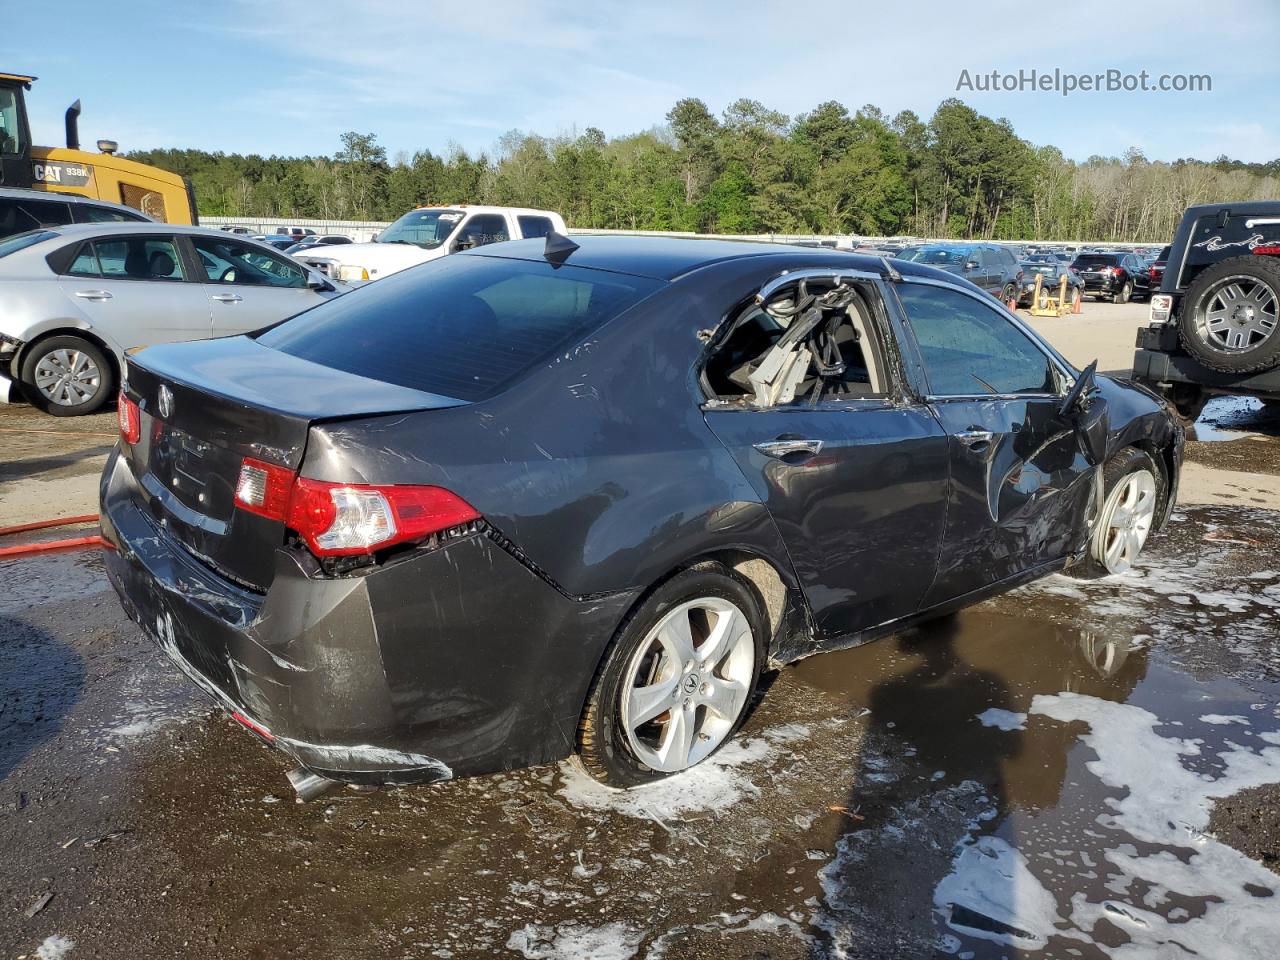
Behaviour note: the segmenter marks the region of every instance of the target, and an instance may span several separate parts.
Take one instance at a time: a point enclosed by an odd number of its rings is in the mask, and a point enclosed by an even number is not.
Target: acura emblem
[[[158,411],[161,417],[168,419],[172,415],[174,397],[170,388],[165,385],[161,385],[158,394]]]

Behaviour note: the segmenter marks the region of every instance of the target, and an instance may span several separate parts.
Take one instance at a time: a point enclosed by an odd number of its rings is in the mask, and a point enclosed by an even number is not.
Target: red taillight
[[[244,509],[274,520],[282,521],[286,520],[295,475],[291,470],[246,457],[242,463],[235,491],[235,503]]]
[[[317,557],[366,554],[399,543],[421,539],[431,534],[478,519],[480,514],[460,497],[443,488],[431,486],[381,486],[341,484],[298,478],[295,484],[288,517],[288,526],[302,536]]]
[[[236,488],[235,503],[243,509],[282,522],[301,536],[317,557],[367,554],[392,545],[412,541],[480,518],[480,514],[468,503],[444,488],[432,486],[342,484],[299,477],[291,470],[246,457],[242,464]]]
[[[117,408],[118,422],[121,436],[125,443],[132,445],[138,443],[140,436],[140,413],[138,405],[128,398],[122,389],[119,394]]]
[[[1116,267],[1110,267],[1109,271],[1112,275],[1117,277],[1122,276],[1123,272],[1122,268]]]
[[[1261,245],[1253,248],[1251,252],[1256,255],[1280,255],[1280,245]]]

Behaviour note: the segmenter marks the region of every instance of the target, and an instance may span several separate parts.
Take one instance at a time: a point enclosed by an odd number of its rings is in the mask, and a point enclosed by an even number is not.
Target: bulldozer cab
[[[198,222],[194,194],[188,181],[182,176],[115,155],[117,146],[113,141],[99,140],[97,153],[80,149],[78,126],[80,107],[78,99],[66,112],[66,148],[33,145],[24,95],[36,78],[31,76],[0,72],[0,186],[24,188],[76,195],[131,206],[162,222],[193,225]]]
[[[35,78],[21,75],[0,73],[0,185],[15,187],[29,187],[33,185],[33,172],[31,168],[29,126],[26,114],[24,92]]]

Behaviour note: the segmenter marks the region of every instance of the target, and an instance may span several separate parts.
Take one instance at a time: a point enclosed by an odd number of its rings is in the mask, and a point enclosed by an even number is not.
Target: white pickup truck
[[[448,207],[422,207],[409,212],[384,229],[373,242],[320,247],[297,253],[295,258],[330,278],[356,284],[374,281],[414,265],[477,246],[514,239],[543,237],[552,230],[563,234],[567,228],[560,214],[545,210],[492,206],[459,205]]]

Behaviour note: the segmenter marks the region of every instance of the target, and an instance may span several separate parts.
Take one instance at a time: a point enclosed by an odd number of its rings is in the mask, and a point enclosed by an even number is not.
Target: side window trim
[[[934,394],[928,386],[927,373],[924,377],[925,390],[923,398],[926,402],[969,401],[976,399],[993,400],[1056,398],[1063,396],[1078,375],[1065,360],[1048,348],[1021,319],[1005,310],[998,304],[990,301],[988,296],[976,294],[968,290],[944,281],[921,277],[904,277],[899,283],[938,287],[960,293],[1005,319],[1026,338],[1031,345],[1045,357],[1058,377],[1061,385],[1057,393],[1036,393],[996,394],[986,392],[967,394]],[[923,374],[923,359],[907,318],[907,311],[899,298],[894,297],[903,320],[904,336],[909,337],[912,350]]]

